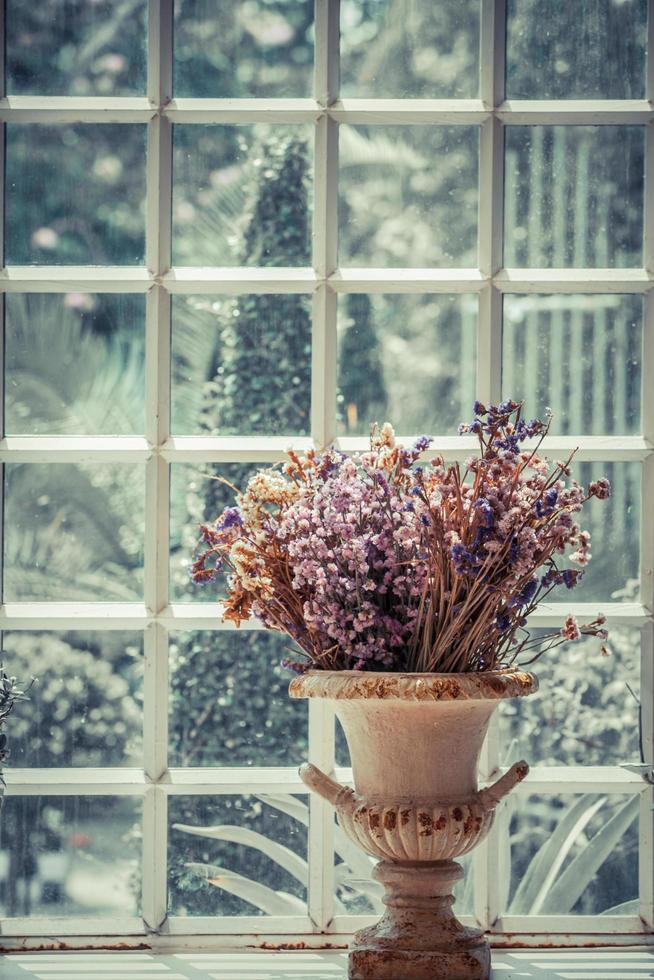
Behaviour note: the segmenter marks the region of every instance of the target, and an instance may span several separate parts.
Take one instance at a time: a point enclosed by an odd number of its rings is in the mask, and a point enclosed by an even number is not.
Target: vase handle
[[[341,807],[347,804],[352,804],[357,797],[355,792],[351,788],[345,787],[327,775],[314,765],[306,762],[299,768],[299,775],[305,785],[311,790],[326,800],[334,807]],[[525,778],[529,771],[529,766],[524,760],[516,763],[492,785],[478,792],[476,798],[486,811],[493,811],[503,798],[520,782]]]
[[[323,772],[313,764],[306,763],[300,766],[299,773],[301,779],[307,787],[325,799],[334,806],[340,806],[353,800],[355,796],[354,790],[343,786]]]
[[[494,810],[504,797],[520,782],[526,777],[529,771],[529,765],[523,760],[513,764],[510,769],[493,784],[478,793],[477,798],[486,810]]]

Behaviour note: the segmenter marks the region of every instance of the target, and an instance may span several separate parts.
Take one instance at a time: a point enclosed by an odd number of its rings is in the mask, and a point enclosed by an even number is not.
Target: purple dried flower
[[[229,593],[224,616],[237,624],[254,615],[267,627],[288,634],[316,667],[364,670],[480,670],[511,662],[526,641],[518,633],[542,589],[561,583],[572,589],[581,574],[576,570],[557,571],[554,557],[571,551],[569,560],[580,565],[590,558],[589,537],[574,521],[587,496],[577,484],[566,485],[567,463],[553,468],[534,452],[520,452],[520,441],[544,431],[543,422],[519,420],[521,404],[508,399],[496,407],[475,403],[476,417],[459,431],[484,434],[477,453],[463,467],[436,459],[433,466],[411,468],[432,440],[421,435],[409,450],[396,446],[390,425],[373,428],[370,452],[348,457],[337,451],[289,453],[290,463],[254,475],[238,498],[239,506],[226,509],[218,522],[204,531],[204,552],[191,571],[197,581],[211,581],[224,564],[228,574]],[[606,495],[607,488],[600,481],[592,485],[595,496]]]
[[[416,441],[413,446],[413,450],[419,454],[425,451],[431,444],[433,440],[433,437],[426,435],[421,435]]]
[[[243,521],[241,511],[239,507],[230,507],[225,509],[218,523],[218,527],[225,529],[243,526]]]
[[[562,580],[566,587],[566,588],[570,590],[576,587],[580,579],[584,575],[582,570],[565,569],[562,573]]]

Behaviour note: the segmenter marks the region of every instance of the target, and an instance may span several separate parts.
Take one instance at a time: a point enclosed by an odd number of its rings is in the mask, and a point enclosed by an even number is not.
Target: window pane
[[[616,914],[618,905],[638,899],[638,797],[571,794],[558,796],[511,796],[511,883],[507,906],[508,915]]]
[[[639,732],[639,684],[640,632],[636,628],[610,627],[608,644],[611,654],[608,658],[600,653],[600,641],[592,637],[568,643],[546,653],[529,668],[538,675],[541,690],[531,697],[504,702],[501,706],[502,742],[505,747],[507,765],[523,756],[531,764],[554,765],[618,765],[626,761],[640,761]],[[533,630],[532,636],[551,631]],[[521,659],[526,661],[531,656],[527,652]]]
[[[290,700],[287,687],[293,675],[279,664],[288,654],[293,642],[286,636],[268,631],[232,630],[175,632],[171,644],[170,765],[178,766],[296,766],[307,759],[307,701]]]
[[[246,294],[239,296],[173,296],[173,325],[172,346],[173,368],[172,426],[175,433],[295,435],[307,435],[310,430],[311,354],[311,298],[307,295]]]
[[[142,261],[144,253],[145,151],[146,126],[102,124],[48,126],[39,124],[8,124],[7,129],[6,196],[6,260],[8,264],[134,264]]]
[[[583,486],[604,476],[611,482],[612,494],[608,500],[590,499],[579,518],[580,526],[590,532],[592,558],[576,588],[569,592],[563,584],[555,588],[551,599],[562,602],[620,600],[637,601],[639,596],[640,518],[641,507],[640,494],[641,467],[639,463],[605,463],[572,462],[573,476]]]
[[[65,294],[7,294],[5,300],[6,342],[6,429],[8,434],[126,434],[144,431],[144,349],[145,297],[140,295],[91,294],[70,292]]]
[[[257,796],[169,797],[169,913],[182,916],[231,915],[306,915],[308,802],[305,796]],[[195,828],[213,828],[212,839],[185,832],[178,825]]]
[[[214,465],[174,464],[171,468],[170,543],[171,558],[170,569],[170,593],[173,600],[216,602],[223,593],[224,583],[195,584],[190,580],[189,569],[199,542],[198,525],[203,522],[215,520],[225,507],[234,505],[234,492],[228,484],[240,490],[245,488],[250,475],[258,470],[262,464],[226,464]]]
[[[176,0],[175,51],[174,85],[176,97],[253,98],[307,97],[312,95],[314,0],[250,0],[240,3],[224,0]]]
[[[288,266],[309,264],[311,209],[308,191],[309,182],[311,129],[305,126],[279,127],[257,124],[248,126],[198,125],[174,127],[173,248],[174,263],[185,265],[216,266]]]
[[[503,310],[502,390],[505,398],[525,399],[525,416],[542,416],[545,406],[551,406],[554,413],[551,434],[632,434],[640,432],[641,371],[643,300],[637,295],[505,295]]]
[[[102,633],[69,632],[65,633],[31,633],[19,631],[3,633],[4,661],[8,670],[24,684],[33,676],[38,679],[29,692],[29,708],[15,712],[12,718],[10,743],[11,765],[20,767],[117,766],[123,765],[137,766],[141,765],[143,656],[142,634],[113,631]]]
[[[403,98],[473,98],[478,96],[480,0],[441,0],[437,5],[427,0],[416,0],[409,4],[395,0],[341,0],[341,92],[344,96]]]
[[[470,127],[386,126],[367,127],[342,125],[340,129],[340,261],[345,264],[381,267],[473,266],[477,264],[478,130]]]
[[[7,91],[9,95],[25,95],[112,96],[145,94],[146,66],[147,0],[132,0],[128,3],[117,3],[106,0],[51,0],[47,3],[27,3],[22,0],[6,0],[7,57]]]
[[[134,916],[140,913],[140,860],[138,835],[134,832],[140,820],[141,801],[130,797],[86,797],[10,796],[4,800],[0,828],[0,913],[4,916],[83,917]]]
[[[635,126],[531,127],[511,126],[506,131],[505,260],[506,266],[587,267],[642,265],[642,232],[644,128]]]
[[[454,435],[461,420],[468,417],[476,388],[476,332],[478,301],[476,296],[380,294],[352,294],[338,298],[338,371],[339,431],[343,434],[368,434],[372,422],[389,420],[400,434],[436,433]]]
[[[507,97],[514,99],[641,99],[645,97],[645,61],[647,30],[647,0],[579,0],[567,6],[558,0],[508,0],[507,61]]]
[[[6,600],[65,601],[136,601],[142,598],[142,585],[144,502],[144,473],[141,467],[119,464],[31,464],[13,463],[5,465],[5,570],[4,583]]]

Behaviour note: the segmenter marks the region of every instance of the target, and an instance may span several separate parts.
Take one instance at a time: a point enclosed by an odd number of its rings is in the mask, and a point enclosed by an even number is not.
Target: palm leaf
[[[114,337],[101,337],[84,329],[82,321],[75,312],[64,307],[58,314],[56,330],[51,328],[52,308],[47,295],[32,294],[28,297],[13,296],[10,309],[11,351],[10,367],[12,382],[7,391],[8,415],[25,408],[31,417],[36,431],[76,434],[82,432],[115,434],[132,433],[144,427],[135,408],[143,402],[144,368],[143,344],[126,346]]]
[[[581,851],[569,864],[545,896],[542,904],[543,914],[570,912],[580,897],[593,880],[600,867],[614,850],[639,813],[639,800],[635,797],[627,800],[597,833],[586,843]]]
[[[217,315],[203,304],[199,304],[195,298],[182,296],[174,299],[173,370],[176,376],[176,388],[184,395],[175,401],[175,428],[177,432],[188,433],[196,432],[204,405],[206,384],[209,380],[218,344],[218,324]]]
[[[640,902],[637,898],[612,907],[601,912],[598,914],[604,916],[621,915],[639,915],[640,909]]]
[[[278,864],[301,884],[306,887],[308,883],[308,865],[306,861],[286,847],[257,832],[247,828],[229,825],[223,825],[208,827],[196,827],[180,824],[174,824],[173,829],[189,834],[211,839],[225,841],[250,847],[263,853]]]
[[[604,802],[604,797],[589,806],[588,797],[584,796],[566,811],[554,830],[532,859],[510,905],[510,912],[514,914],[537,914],[548,890],[562,864],[578,836]]]
[[[295,896],[282,892],[277,891],[227,869],[218,866],[191,862],[185,865],[188,869],[204,878],[211,885],[221,889],[247,902],[267,915],[289,915],[306,914],[306,903]]]
[[[255,794],[255,797],[267,805],[287,815],[292,817],[304,826],[308,827],[309,823],[309,808],[307,804],[297,798],[282,795],[272,794]]]
[[[373,136],[368,137],[352,127],[342,127],[339,137],[339,161],[342,167],[375,166],[394,168],[401,167],[418,170],[424,169],[427,165],[426,159],[413,147],[403,142],[395,141],[384,135],[377,133]]]
[[[357,876],[366,879],[370,874],[375,862],[351,842],[338,825],[335,826],[335,853],[344,861]],[[296,819],[303,825],[309,827],[309,807],[300,800],[279,795],[256,795],[263,802]]]

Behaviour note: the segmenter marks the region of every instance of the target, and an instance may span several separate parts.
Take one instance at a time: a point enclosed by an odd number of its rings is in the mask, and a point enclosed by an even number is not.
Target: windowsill
[[[12,954],[0,958],[0,977],[4,980],[33,980],[66,976],[70,980],[110,980],[119,977],[123,980],[344,980],[347,973],[346,954],[330,952],[305,952],[181,953],[173,955],[157,955],[146,952],[69,952]],[[578,950],[493,951],[493,978],[500,980],[582,980],[587,977],[605,980],[633,980],[654,976],[654,951],[643,949]]]

